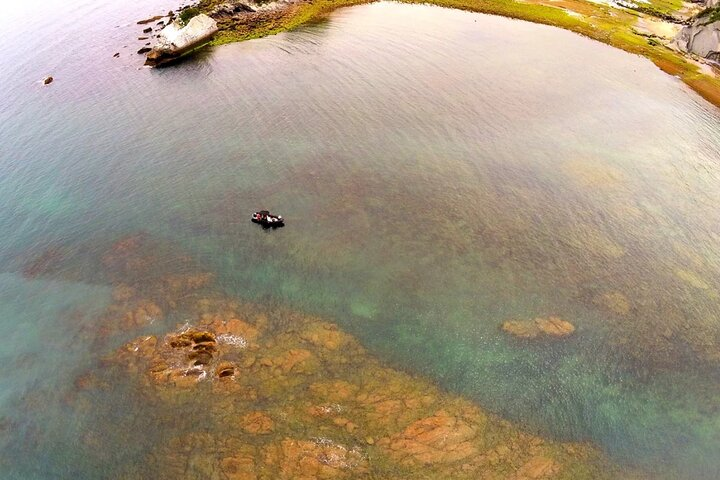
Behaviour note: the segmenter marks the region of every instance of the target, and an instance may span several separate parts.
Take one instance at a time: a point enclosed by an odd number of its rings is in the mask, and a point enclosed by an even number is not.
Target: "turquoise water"
[[[287,34],[209,50],[179,65],[161,70],[140,69],[138,20],[177,6],[169,2],[131,2],[122,6],[77,0],[9,6],[0,62],[0,270],[0,326],[7,336],[0,349],[7,368],[0,378],[1,463],[12,478],[112,478],[112,465],[135,461],[145,445],[140,441],[93,464],[73,441],[94,420],[64,406],[74,379],[122,340],[101,341],[93,323],[108,301],[113,276],[95,270],[91,260],[116,239],[139,232],[176,246],[219,275],[224,289],[242,299],[283,304],[334,319],[390,364],[421,374],[534,431],[558,438],[594,441],[619,462],[669,478],[717,478],[720,467],[720,229],[719,111],[647,61],[558,29],[432,7],[382,3],[342,10],[324,22]],[[503,320],[559,315],[577,325],[575,336],[558,342],[520,342],[500,333]],[[262,231],[247,219],[258,208],[277,210],[289,220],[285,229]],[[129,400],[125,387],[117,386],[99,398],[120,416]],[[31,274],[43,255],[62,266]],[[56,78],[48,88],[38,83],[46,73]]]

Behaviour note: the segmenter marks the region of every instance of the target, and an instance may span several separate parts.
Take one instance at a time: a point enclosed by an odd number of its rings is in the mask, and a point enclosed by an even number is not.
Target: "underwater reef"
[[[185,255],[174,255],[142,233],[114,242],[100,258],[99,277],[113,280],[112,300],[97,322],[98,330],[78,340],[89,342],[98,353],[96,366],[78,374],[71,390],[63,399],[66,406],[87,419],[79,446],[98,462],[106,460],[116,445],[140,441],[139,461],[123,462],[113,476],[117,478],[309,479],[378,478],[545,479],[617,478],[619,469],[591,444],[562,442],[543,438],[486,411],[465,398],[445,392],[426,379],[413,376],[384,365],[366,351],[356,339],[327,320],[278,305],[241,302],[223,293],[214,276]],[[125,396],[128,409],[117,423],[109,422],[114,406],[104,400],[120,393]],[[51,266],[50,255],[27,271],[37,276]],[[121,338],[131,338],[113,348]]]

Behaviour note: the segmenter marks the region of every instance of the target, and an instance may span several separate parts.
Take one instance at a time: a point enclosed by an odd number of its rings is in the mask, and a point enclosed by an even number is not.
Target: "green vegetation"
[[[678,0],[651,0],[645,5],[653,11],[658,12],[664,15],[672,15],[683,7],[683,2]]]
[[[181,22],[185,25],[189,22],[189,20],[203,12],[197,7],[189,7],[182,10],[179,14],[179,18]]]
[[[713,23],[720,20],[720,7],[712,7],[704,10],[697,16],[700,18],[705,18],[704,24],[708,24]]]
[[[651,6],[639,5],[635,4],[631,7],[627,7],[634,10],[652,17],[654,17],[673,23],[680,23],[680,20],[672,14],[672,10],[668,12],[668,11],[658,8],[652,5]]]

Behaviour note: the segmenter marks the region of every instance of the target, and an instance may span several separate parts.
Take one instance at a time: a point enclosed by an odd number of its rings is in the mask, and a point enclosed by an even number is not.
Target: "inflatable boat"
[[[251,218],[252,222],[260,224],[264,226],[275,227],[284,226],[284,220],[282,216],[278,215],[272,215],[268,210],[264,210],[253,213]]]

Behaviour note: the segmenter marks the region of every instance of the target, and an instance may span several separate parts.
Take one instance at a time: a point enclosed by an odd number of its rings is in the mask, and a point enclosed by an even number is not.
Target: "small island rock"
[[[146,65],[154,66],[178,57],[190,50],[210,40],[218,30],[217,22],[210,17],[204,14],[200,14],[191,18],[184,26],[180,20],[175,20],[162,29],[157,38],[157,42],[147,56]]]

